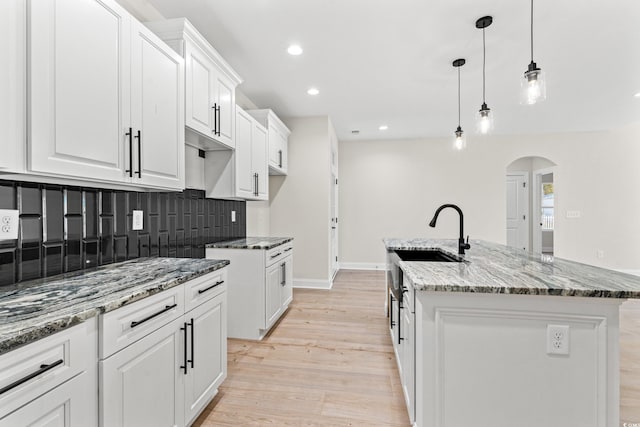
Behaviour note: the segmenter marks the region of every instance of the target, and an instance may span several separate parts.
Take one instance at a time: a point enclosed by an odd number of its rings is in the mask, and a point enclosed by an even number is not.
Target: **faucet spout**
[[[470,249],[470,245],[468,242],[468,236],[465,244],[464,235],[464,226],[463,213],[461,209],[455,204],[444,204],[439,207],[436,211],[432,219],[429,223],[429,226],[435,228],[438,217],[441,211],[447,208],[451,208],[457,211],[459,215],[459,225],[460,231],[458,243],[458,252],[460,255],[464,255],[466,249]]]

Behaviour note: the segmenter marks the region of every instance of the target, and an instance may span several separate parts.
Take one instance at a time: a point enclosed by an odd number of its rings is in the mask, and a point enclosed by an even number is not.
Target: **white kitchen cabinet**
[[[187,143],[206,151],[225,149],[233,149],[235,145],[235,89],[243,80],[186,18],[178,18],[156,22],[149,22],[145,24],[177,51],[186,60],[186,70],[185,123],[188,129],[186,139]]]
[[[97,376],[97,329],[95,319],[90,319],[80,324],[4,354],[0,358],[0,387],[3,391],[0,395],[0,427],[52,425],[50,426],[96,426],[98,421]]]
[[[102,426],[189,426],[216,394],[219,386],[226,377],[226,269],[221,269],[101,316],[101,349],[102,358],[100,362],[101,408],[100,418]]]
[[[246,111],[268,130],[269,175],[286,175],[288,168],[288,138],[290,134],[290,130],[285,125],[271,109],[263,109],[259,110],[248,110]]]
[[[257,249],[206,248],[206,257],[213,259],[226,259],[230,260],[228,276],[229,285],[227,289],[228,315],[228,337],[235,338],[261,340],[278,320],[286,311],[292,299],[293,265],[293,244],[289,242],[269,250]]]
[[[4,42],[3,62],[0,68],[0,139],[2,143],[2,154],[0,158],[0,172],[21,172],[24,168],[24,149],[26,142],[26,112],[25,108],[26,96],[26,4],[25,0],[3,0],[0,4],[0,36]]]
[[[145,28],[113,0],[31,0],[29,10],[29,91],[30,134],[28,144],[28,172],[50,176],[73,177],[91,181],[119,183],[141,187],[180,190],[184,188],[184,169],[183,60],[150,31]]]
[[[235,166],[236,174],[236,196],[250,200],[268,200],[268,178],[267,143],[267,130],[250,115],[238,106],[236,108],[236,145],[235,158],[236,162]]]

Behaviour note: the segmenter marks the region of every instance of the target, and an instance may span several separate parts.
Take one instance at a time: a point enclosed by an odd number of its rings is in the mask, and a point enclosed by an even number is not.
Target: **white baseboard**
[[[640,276],[640,270],[617,270],[620,272],[629,274],[633,275]]]
[[[386,264],[382,263],[362,263],[344,262],[340,262],[340,269],[343,270],[386,270]]]
[[[303,279],[295,279],[294,277],[293,284],[293,288],[321,289],[327,290],[332,289],[333,281],[329,280]]]

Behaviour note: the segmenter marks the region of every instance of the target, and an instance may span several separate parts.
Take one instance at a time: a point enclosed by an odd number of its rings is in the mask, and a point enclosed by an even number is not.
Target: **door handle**
[[[129,168],[125,172],[129,173],[129,177],[133,177],[133,165],[132,167],[133,161],[133,157],[132,159],[133,153],[133,140],[132,142],[133,134],[131,126],[128,131],[125,135],[129,137]]]
[[[141,131],[139,130],[138,129],[136,137],[138,142],[138,171],[134,172],[136,173],[140,179],[141,177]]]

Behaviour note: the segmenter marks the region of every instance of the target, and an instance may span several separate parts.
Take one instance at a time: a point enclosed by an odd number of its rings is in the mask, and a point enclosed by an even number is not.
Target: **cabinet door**
[[[133,182],[141,185],[184,190],[184,124],[183,59],[141,23],[132,20],[131,55],[132,60],[131,77],[131,107],[133,135],[131,143],[133,144]]]
[[[252,169],[257,176],[256,180],[257,190],[257,195],[253,198],[261,200],[268,200],[268,189],[269,185],[268,178],[268,141],[267,130],[258,123],[254,121],[252,129],[251,146]]]
[[[269,136],[268,140],[269,152],[269,166],[279,169],[280,168],[281,154],[282,151],[281,142],[282,141],[281,134],[278,129],[274,126],[269,126]]]
[[[186,125],[208,137],[215,137],[213,134],[214,125],[213,121],[215,116],[214,110],[215,94],[214,85],[216,81],[215,73],[215,65],[197,46],[190,42],[186,42],[185,49],[186,71],[186,115]]]
[[[233,131],[234,127],[235,109],[235,86],[229,81],[219,72],[214,75],[215,80],[213,85],[215,92],[215,101],[219,107],[218,118],[219,136],[213,137],[229,147],[235,147],[235,143]]]
[[[402,383],[411,423],[415,418],[414,411],[415,391],[414,387],[415,379],[415,366],[414,362],[415,354],[413,315],[409,309],[403,309],[402,322],[402,335],[403,339],[402,344]]]
[[[25,82],[26,66],[26,13],[24,0],[3,0],[0,4],[0,38],[5,41],[4,49],[3,62],[0,66],[0,141],[2,141],[2,154],[0,158],[0,170],[18,172],[24,170],[23,155],[26,145],[26,127],[25,112],[26,86]]]
[[[130,58],[129,49],[130,15],[113,0],[32,0],[29,4],[29,51],[30,71],[28,77],[30,92],[28,105],[30,114],[29,168],[35,172],[113,181],[124,181],[124,147],[130,114],[129,107]]]
[[[91,371],[86,371],[8,415],[0,420],[0,427],[13,427],[17,426],[32,427],[66,427],[85,426],[89,427],[98,425],[97,400],[96,393],[97,387],[94,367]]]
[[[237,196],[251,199],[255,197],[255,179],[254,172],[252,168],[252,137],[253,119],[246,113],[242,110],[238,108],[236,120],[236,145],[235,156],[236,178],[236,188]]]
[[[293,292],[292,288],[293,282],[293,255],[290,255],[282,261],[283,267],[282,273],[284,277],[282,283],[282,306],[284,310],[289,304],[292,300],[293,296]]]
[[[281,157],[281,166],[280,168],[283,173],[286,174],[288,169],[288,136],[285,134],[281,133],[280,136],[281,140],[280,142],[281,152],[282,150]]]
[[[210,401],[216,393],[219,385],[225,380],[227,371],[226,292],[189,311],[185,316],[185,320],[190,326],[191,337],[189,337],[191,368],[185,379],[185,424],[188,425]]]
[[[264,329],[268,329],[278,318],[281,313],[282,307],[281,303],[282,303],[281,291],[282,285],[282,271],[280,263],[276,263],[266,270],[265,309],[265,325]]]
[[[185,326],[181,317],[100,362],[101,402],[101,426],[143,427],[180,426],[184,425],[184,373],[180,366],[185,366],[185,350],[184,331],[179,329]]]

